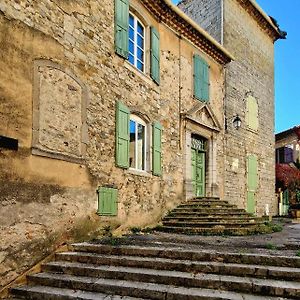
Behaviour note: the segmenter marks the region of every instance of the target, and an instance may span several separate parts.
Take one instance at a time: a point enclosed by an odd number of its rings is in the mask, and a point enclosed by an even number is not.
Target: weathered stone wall
[[[250,154],[256,155],[258,159],[258,169],[259,185],[256,194],[256,211],[258,215],[264,214],[267,204],[272,215],[277,214],[277,203],[275,198],[274,137],[274,48],[273,41],[238,3],[234,0],[225,0],[224,5],[224,43],[237,59],[226,68],[226,113],[228,120],[228,132],[226,136],[226,187],[227,193],[226,198],[236,203],[240,206],[246,207],[246,198],[247,188],[245,184],[246,156]],[[254,96],[258,103],[258,131],[254,132],[248,129],[246,123],[246,100],[248,92]],[[242,118],[242,128],[236,131],[232,125],[232,118],[236,113]],[[235,159],[240,167],[233,169],[232,164]]]
[[[222,11],[222,0],[196,0],[198,1],[190,0],[183,0],[179,2],[178,7],[180,8],[197,23],[204,29],[214,38],[221,44],[223,40],[222,24],[223,20]]]
[[[147,50],[147,61],[146,74],[141,73],[114,53],[114,1],[109,0],[37,1],[25,0],[17,2],[4,0],[0,4],[0,134],[18,139],[19,151],[0,150],[0,239],[0,285],[4,285],[37,262],[61,243],[72,240],[79,240],[101,234],[101,229],[108,225],[121,231],[131,226],[143,226],[155,223],[167,211],[183,199],[184,189],[185,164],[183,146],[184,141],[180,121],[180,113],[187,111],[200,102],[193,99],[192,74],[192,57],[195,52],[204,55],[211,67],[211,103],[216,117],[223,125],[223,111],[224,83],[223,68],[184,39],[178,39],[168,27],[157,23],[138,1],[131,2],[147,23],[146,30],[150,33],[150,24],[159,29],[161,40],[161,85],[156,85],[149,77],[149,50]],[[144,173],[116,168],[115,163],[115,104],[119,99],[133,111],[139,112],[150,124],[154,121],[160,121],[163,126],[162,151],[163,176],[159,177],[153,176],[150,172]],[[114,185],[118,190],[118,216],[114,218],[96,216],[97,204],[96,188],[103,185]],[[219,143],[217,156],[222,157],[222,148]],[[223,139],[223,129],[218,135]],[[43,64],[36,67],[40,60]],[[219,179],[223,177],[220,170]]]
[[[273,41],[259,25],[236,0],[224,0],[222,5],[224,6],[224,45],[234,56],[235,60],[226,66],[226,81],[225,114],[227,121],[227,130],[225,135],[224,154],[226,158],[225,173],[225,199],[246,209],[247,203],[247,155],[254,154],[258,159],[258,169],[259,185],[256,195],[256,211],[258,215],[263,215],[267,204],[272,215],[277,214],[277,204],[274,192],[275,177],[274,158],[274,50]],[[258,103],[258,111],[259,125],[257,133],[251,130],[246,125],[246,100],[248,95],[254,96]],[[196,9],[201,1],[195,0],[182,1],[179,7],[196,21],[203,26],[208,22],[202,8]],[[237,131],[233,126],[232,121],[237,114],[242,119],[242,127]],[[204,7],[215,1],[206,1]],[[204,28],[210,32],[209,26]],[[211,15],[210,21],[214,20]]]

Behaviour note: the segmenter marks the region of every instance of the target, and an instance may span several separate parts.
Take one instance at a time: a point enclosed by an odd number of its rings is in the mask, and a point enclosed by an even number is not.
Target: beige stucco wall
[[[138,1],[131,1],[145,22],[147,33],[151,24],[159,29],[161,40],[161,85],[156,85],[149,76],[149,51],[147,51],[147,73],[142,74],[114,52],[114,9],[112,0],[96,1],[75,0],[71,1],[22,1],[18,3],[6,0],[0,2],[0,41],[1,45],[0,62],[0,134],[18,139],[19,151],[0,150],[0,278],[0,286],[8,283],[65,241],[86,239],[94,235],[101,235],[104,226],[110,226],[119,232],[131,226],[144,226],[154,224],[170,209],[186,197],[185,191],[186,163],[186,148],[185,129],[179,115],[190,110],[200,102],[193,98],[193,88],[192,57],[195,52],[204,56],[210,66],[211,97],[210,106],[219,124],[224,125],[223,114],[224,82],[223,67],[215,62],[184,39],[179,39],[171,29],[156,21],[142,6]],[[119,99],[133,111],[139,112],[148,122],[159,121],[163,125],[162,152],[163,173],[161,177],[121,169],[115,166],[115,103]],[[119,189],[118,217],[113,218],[96,216],[97,204],[97,186],[112,185]],[[224,163],[222,159],[223,143],[223,125],[219,131],[213,133],[217,141],[216,154],[218,166],[213,179],[222,191]],[[79,108],[71,122],[75,135],[62,134],[61,128],[70,124],[71,114],[57,114],[53,111],[55,117],[51,119],[51,107],[73,109],[73,104]],[[37,61],[58,67],[60,71],[40,68],[40,75],[34,65]],[[86,134],[84,128],[76,129],[80,122],[86,123]],[[37,84],[41,84],[45,78],[47,84],[38,87],[43,92],[37,92]],[[191,132],[202,132],[198,124]],[[50,88],[55,85],[57,79],[62,88]],[[57,139],[46,139],[50,136],[57,132]],[[52,128],[48,132],[47,123]]]

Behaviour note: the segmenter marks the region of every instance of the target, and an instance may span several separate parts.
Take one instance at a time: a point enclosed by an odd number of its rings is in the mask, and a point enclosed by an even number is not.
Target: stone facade
[[[35,1],[27,0],[17,1],[3,0],[0,4],[0,42],[1,46],[0,75],[0,135],[17,139],[19,144],[18,152],[0,148],[0,237],[0,285],[5,285],[50,253],[59,245],[74,240],[81,240],[101,235],[109,227],[121,232],[132,226],[139,227],[154,224],[169,210],[184,199],[193,196],[191,172],[191,135],[199,134],[208,140],[206,195],[228,196],[224,182],[225,165],[224,160],[224,64],[231,60],[224,48],[208,38],[206,34],[186,21],[176,10],[166,5],[167,13],[175,15],[186,28],[180,30],[170,22],[171,17],[164,21],[152,11],[139,0],[130,0],[130,9],[144,22],[146,33],[146,69],[144,73],[140,72],[127,61],[114,53],[114,3],[110,0]],[[162,123],[162,176],[152,176],[151,167],[143,172],[135,170],[118,168],[115,163],[116,101],[121,102],[150,125],[155,121]],[[193,98],[193,57],[195,53],[201,55],[210,66],[210,101],[207,105]],[[118,189],[118,209],[116,218],[96,215],[98,203],[96,191],[99,186],[112,186]],[[149,77],[150,72],[150,26],[156,26],[160,35],[160,86]],[[193,42],[189,36],[198,36],[202,37]],[[209,51],[204,51],[209,44]]]
[[[270,19],[261,10],[254,1],[245,1],[233,0],[213,1],[183,0],[178,6],[211,34],[218,38],[233,55],[235,60],[226,67],[226,79],[225,106],[224,111],[226,119],[226,129],[224,145],[225,165],[225,192],[224,199],[237,205],[242,208],[247,208],[247,156],[251,155],[257,157],[258,184],[255,194],[255,211],[259,216],[268,212],[273,215],[277,214],[278,210],[275,197],[274,136],[274,41],[279,38],[278,31]],[[247,101],[255,99],[258,110],[258,130],[252,130],[248,125],[248,110]],[[209,26],[217,16],[206,14],[207,9],[219,12],[219,17],[222,21],[222,25],[218,26],[221,37],[215,35],[215,28]],[[238,115],[242,122],[241,128],[236,130],[233,125],[233,120]],[[213,9],[216,5],[219,9]]]

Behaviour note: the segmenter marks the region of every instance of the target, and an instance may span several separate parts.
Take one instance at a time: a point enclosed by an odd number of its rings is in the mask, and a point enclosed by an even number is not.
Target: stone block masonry
[[[223,124],[224,74],[223,66],[191,43],[187,38],[180,38],[174,30],[158,21],[143,5],[143,1],[131,0],[132,12],[138,12],[140,19],[145,22],[147,40],[146,45],[150,44],[150,26],[155,26],[160,32],[160,72],[161,82],[158,86],[150,77],[150,48],[146,49],[146,71],[142,74],[128,62],[114,53],[114,1],[108,0],[37,1],[25,0],[17,1],[3,0],[0,4],[0,41],[1,45],[0,62],[0,134],[18,139],[19,151],[0,150],[0,262],[0,286],[7,284],[63,243],[75,240],[79,241],[101,235],[110,228],[120,233],[132,226],[139,227],[154,224],[169,210],[185,199],[186,164],[192,163],[184,160],[186,145],[183,122],[180,117],[200,104],[193,96],[193,55],[197,53],[203,57],[210,66],[210,86],[211,100],[209,104],[213,111],[215,121],[203,131],[209,139],[214,134],[216,142],[211,149],[211,161],[217,161],[218,169],[215,165],[208,182],[223,191],[223,150],[224,130],[222,126],[212,134],[207,128],[216,124]],[[148,123],[149,133],[153,121],[162,123],[162,176],[153,176],[150,167],[144,172],[115,167],[115,111],[116,101],[120,101]],[[116,217],[97,216],[97,196],[96,191],[99,186],[113,186],[118,189],[118,212]],[[152,150],[150,146],[147,153],[150,163]]]

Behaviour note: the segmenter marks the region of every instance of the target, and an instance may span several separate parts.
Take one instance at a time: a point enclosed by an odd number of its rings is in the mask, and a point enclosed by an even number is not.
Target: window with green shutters
[[[209,66],[205,60],[201,57],[200,56],[195,54],[193,58],[194,66],[194,97],[199,100],[205,102],[209,101],[209,85],[210,87],[209,80]]]
[[[149,126],[139,117],[131,113],[127,106],[118,101],[116,104],[116,166],[126,169],[130,168],[141,171],[150,171],[148,168],[150,160],[150,153],[148,143],[148,136]],[[161,158],[161,149],[162,127],[160,123],[154,122],[152,126],[152,169],[153,175],[160,176],[162,167]]]
[[[246,100],[246,120],[248,128],[257,132],[259,124],[258,119],[258,107],[257,100],[252,96],[248,96]]]
[[[130,117],[130,113],[129,109],[125,105],[118,101],[116,104],[116,165],[122,168],[128,168],[129,166],[129,146],[130,140],[129,142],[130,135],[129,131]]]
[[[155,27],[151,27],[151,76],[154,81],[155,81],[158,85],[160,81],[160,51],[159,38],[159,34]]]
[[[148,32],[147,28],[148,26],[142,23],[141,19],[131,12],[129,0],[115,0],[115,52],[126,59],[141,72],[149,74],[149,68],[147,69],[146,63],[147,61],[146,56],[150,51],[150,76],[158,85],[160,81],[160,39],[158,30],[152,26],[150,28],[150,49],[146,49],[146,45],[145,41],[148,40],[147,34]]]
[[[162,173],[162,164],[161,159],[162,161],[161,154],[161,147],[162,131],[162,127],[160,123],[156,122],[154,122],[153,125],[153,160],[153,175],[155,175],[160,176]]]
[[[129,0],[115,0],[115,49],[116,53],[123,57],[127,59],[128,57],[128,43],[129,15]]]
[[[100,187],[98,190],[98,209],[97,213],[100,215],[109,216],[116,216],[117,214],[117,196],[118,192],[117,189],[105,187]]]

